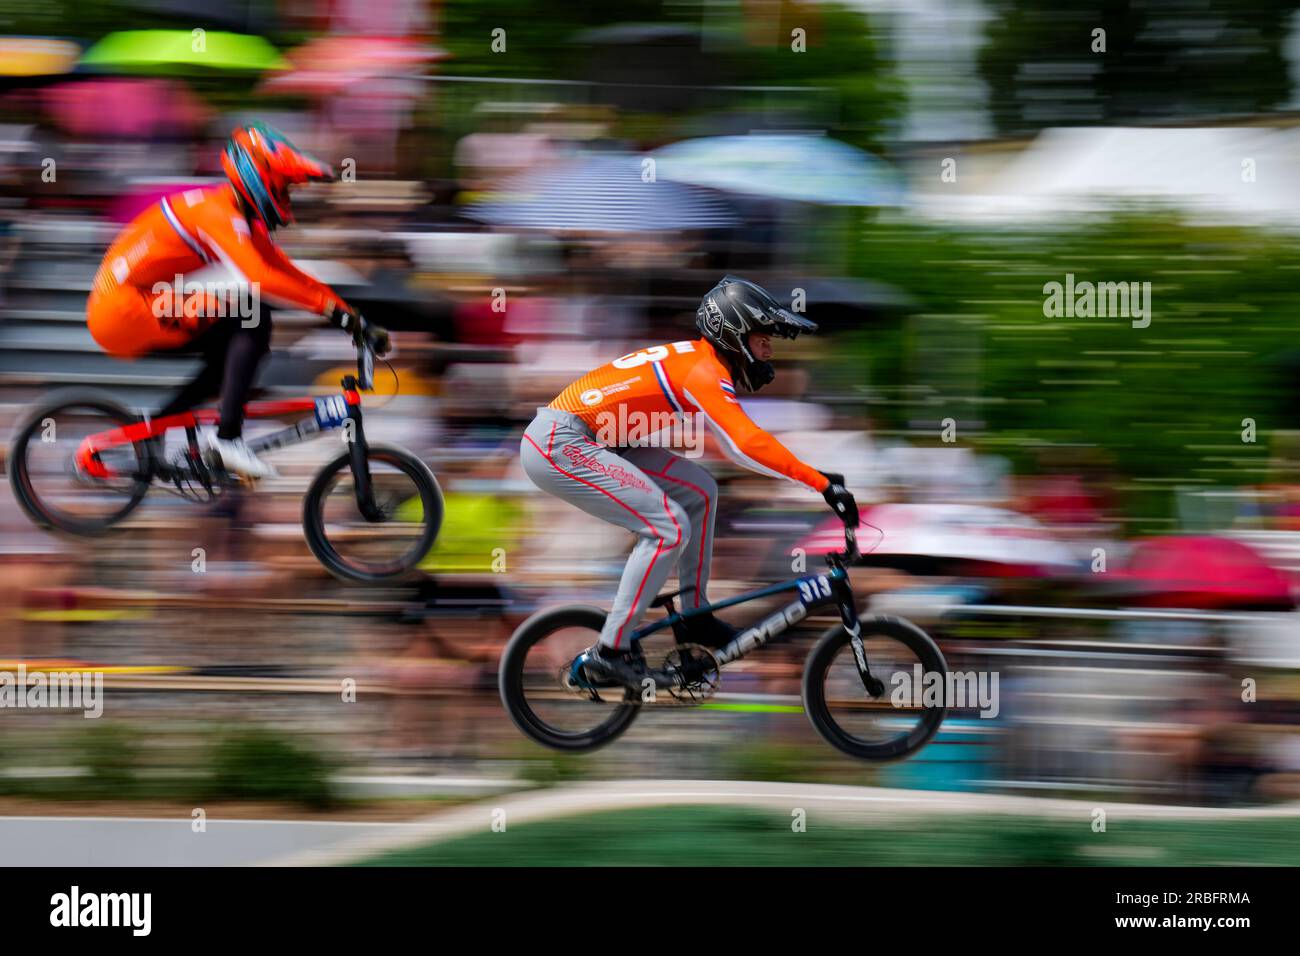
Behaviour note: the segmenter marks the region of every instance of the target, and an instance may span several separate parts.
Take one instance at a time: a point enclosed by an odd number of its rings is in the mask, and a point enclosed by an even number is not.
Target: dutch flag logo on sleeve
[[[729,401],[733,402],[737,402],[735,390],[733,383],[729,380],[723,378],[720,382],[720,387]]]

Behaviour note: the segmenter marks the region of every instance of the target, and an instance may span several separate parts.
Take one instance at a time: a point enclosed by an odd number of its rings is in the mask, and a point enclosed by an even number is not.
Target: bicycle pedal
[[[559,677],[560,684],[565,690],[578,696],[596,702],[604,702],[599,693],[600,689],[613,689],[622,686],[610,681],[591,680],[582,667],[580,662],[586,657],[585,653],[573,661],[560,668]]]
[[[259,479],[241,475],[237,473],[226,470],[219,460],[211,460],[204,463],[209,478],[214,489],[234,489],[242,487],[253,487]]]

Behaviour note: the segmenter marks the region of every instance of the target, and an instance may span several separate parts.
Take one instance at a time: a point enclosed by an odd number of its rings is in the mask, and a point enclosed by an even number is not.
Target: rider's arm
[[[344,309],[350,309],[341,297],[327,285],[312,277],[297,266],[282,249],[262,230],[255,230],[253,237],[255,246],[269,264],[284,276],[301,283],[303,287],[316,288],[323,291],[330,301],[324,310],[319,310],[320,314],[328,315],[330,302]]]
[[[224,264],[251,285],[256,283],[260,296],[276,304],[288,305],[323,315],[328,314],[334,304],[342,302],[341,298],[328,287],[297,269],[277,250],[269,239],[258,235],[241,216],[232,215],[215,204],[194,208],[194,224],[201,242]]]
[[[743,410],[735,397],[727,391],[710,363],[698,361],[682,386],[685,397],[702,412],[727,456],[740,465],[761,474],[792,480],[819,492],[824,491],[830,482],[822,473],[801,461],[773,437],[756,425]]]

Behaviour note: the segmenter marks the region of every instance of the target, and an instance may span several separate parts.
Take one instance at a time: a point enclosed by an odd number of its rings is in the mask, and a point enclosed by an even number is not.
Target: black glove
[[[336,303],[331,306],[328,317],[329,321],[351,335],[356,342],[366,341],[377,355],[382,357],[391,350],[391,340],[388,332],[385,328],[368,322],[360,313]]]
[[[391,350],[391,342],[389,333],[385,328],[372,324],[363,324],[364,335],[377,356],[385,356]]]
[[[822,473],[830,483],[822,493],[825,500],[831,508],[848,528],[857,528],[860,521],[859,512],[855,499],[845,486],[843,475],[831,473]]]
[[[332,303],[326,317],[333,324],[351,335],[356,336],[360,328],[364,327],[364,321],[359,313],[344,305],[337,302]]]

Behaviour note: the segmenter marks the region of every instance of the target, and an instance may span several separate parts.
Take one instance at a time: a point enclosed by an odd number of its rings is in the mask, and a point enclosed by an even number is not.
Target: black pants
[[[243,327],[244,320],[236,316],[221,319],[186,345],[176,351],[183,354],[197,353],[202,359],[202,365],[197,375],[188,383],[157,413],[157,418],[189,411],[216,395],[220,395],[219,439],[231,439],[239,437],[242,431],[243,409],[261,361],[269,352],[272,327],[270,311],[263,306],[257,325],[247,328]]]

